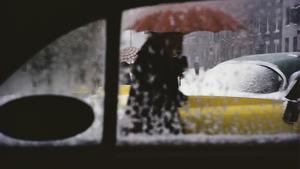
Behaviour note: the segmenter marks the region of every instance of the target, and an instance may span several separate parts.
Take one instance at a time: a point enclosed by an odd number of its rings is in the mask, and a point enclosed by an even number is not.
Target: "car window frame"
[[[256,166],[267,168],[274,166],[277,168],[282,167],[295,168],[294,162],[298,160],[300,148],[298,143],[284,144],[252,145],[208,145],[206,144],[194,146],[185,145],[175,146],[162,145],[152,146],[133,146],[127,145],[120,147],[116,147],[117,108],[119,56],[119,41],[121,14],[123,10],[150,5],[155,5],[161,3],[186,2],[185,0],[167,0],[165,1],[157,0],[147,1],[131,1],[132,3],[118,1],[121,7],[115,6],[115,3],[113,8],[108,8],[109,12],[100,18],[106,20],[106,54],[105,88],[104,115],[103,132],[102,136],[103,140],[101,144],[72,147],[43,147],[33,148],[1,147],[0,154],[2,165],[15,166],[36,166],[45,166],[49,168],[56,166],[68,168],[73,167],[77,168],[80,167],[84,168],[88,166],[101,166],[107,164],[113,166],[127,166],[140,168],[141,162],[148,162],[152,166],[164,162],[167,166],[182,167],[180,164],[192,164],[204,166],[213,166],[224,167],[225,164],[234,163],[236,168]],[[99,19],[97,12],[91,12],[86,18],[76,22],[77,26]],[[80,9],[77,13],[84,14]],[[87,5],[92,8],[94,4]],[[58,34],[52,36],[60,37]],[[82,11],[89,11],[88,8]],[[105,3],[101,1],[98,4]],[[141,159],[137,162],[135,159]]]

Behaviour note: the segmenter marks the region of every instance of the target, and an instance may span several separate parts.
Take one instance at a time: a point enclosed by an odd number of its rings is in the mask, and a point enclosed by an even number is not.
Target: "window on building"
[[[254,54],[254,45],[253,41],[250,41],[249,44],[249,54]]]
[[[280,52],[279,44],[279,40],[277,39],[275,39],[274,42],[274,52]]]
[[[266,44],[264,43],[260,43],[262,44],[259,44],[257,53],[260,54],[262,54],[266,52]]]
[[[297,37],[293,37],[293,51],[298,51],[298,38]]]
[[[280,24],[279,17],[276,16],[275,19],[275,28],[274,33],[280,32],[279,27],[279,22]]]
[[[258,29],[257,27],[258,33],[258,35],[261,35],[261,25],[262,27],[261,22],[261,18],[259,16],[257,21]]]
[[[266,20],[267,24],[266,22],[266,27],[267,31],[266,29],[266,34],[270,34],[270,29],[269,31],[270,27],[270,19],[268,15]]]
[[[270,41],[266,41],[265,44],[265,53],[270,53]]]
[[[287,36],[285,39],[285,52],[289,52],[289,38]]]
[[[300,6],[299,4],[295,4],[290,10],[290,22],[296,24],[298,24],[299,26],[300,22],[300,18],[299,20],[300,12]]]
[[[291,16],[291,11],[289,7],[287,7],[286,10],[286,23],[284,24],[289,25],[290,23],[290,16],[291,18],[290,14]]]

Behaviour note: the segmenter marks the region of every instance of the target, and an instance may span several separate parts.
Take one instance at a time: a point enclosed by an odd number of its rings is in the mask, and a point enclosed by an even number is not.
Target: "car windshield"
[[[226,1],[198,1],[170,4],[163,4],[132,9],[124,11],[122,17],[120,52],[120,74],[118,102],[118,144],[127,143],[131,144],[146,143],[152,144],[197,142],[219,143],[240,141],[251,142],[250,135],[257,141],[264,137],[272,139],[278,134],[300,132],[292,129],[282,120],[285,108],[283,102],[287,81],[293,73],[300,70],[300,59],[283,52],[299,52],[299,47],[295,27],[291,26],[289,9],[294,3],[278,0],[230,0]]]
[[[263,94],[275,92],[279,91],[283,83],[283,78],[273,70],[267,67],[259,65],[254,64],[238,63],[228,63],[224,64],[221,64],[207,71],[204,78],[202,82],[201,90],[202,94],[206,94],[221,95],[225,93],[236,92],[242,92]]]

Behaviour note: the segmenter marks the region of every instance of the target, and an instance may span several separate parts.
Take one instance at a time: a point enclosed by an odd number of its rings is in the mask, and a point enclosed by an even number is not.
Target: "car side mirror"
[[[283,115],[283,119],[286,123],[291,124],[297,122],[299,116],[300,110],[300,72],[295,72],[291,77],[291,78],[288,89],[287,88],[287,93],[286,97],[285,97],[287,101],[285,110]]]
[[[39,95],[35,96],[31,96],[19,98],[0,106],[0,132],[7,136],[18,139],[32,141],[50,141],[68,138],[76,135],[84,131],[90,127],[94,120],[94,113],[92,108],[87,104],[77,99],[71,97],[52,95]]]

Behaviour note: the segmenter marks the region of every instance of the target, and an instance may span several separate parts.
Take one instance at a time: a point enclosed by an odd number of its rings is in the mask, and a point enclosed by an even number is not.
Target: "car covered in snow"
[[[196,132],[215,133],[255,133],[259,132],[264,133],[275,133],[279,131],[294,132],[299,132],[299,126],[297,103],[300,96],[298,82],[300,67],[300,53],[274,53],[270,54],[264,54],[244,56],[229,60],[221,63],[212,68],[197,75],[192,71],[187,71],[185,79],[182,80],[180,90],[189,96],[187,105],[179,109],[183,122],[185,130],[192,133]]]
[[[182,86],[181,89],[188,95],[196,95],[219,96],[225,96],[248,97],[259,98],[282,99],[286,96],[288,91],[293,87],[294,83],[298,76],[300,69],[300,53],[274,53],[270,54],[264,54],[243,56],[223,62],[205,72],[200,79],[199,86],[195,87],[198,89],[190,92],[186,89],[189,87]]]

